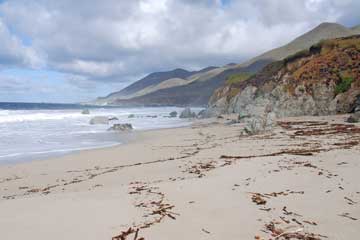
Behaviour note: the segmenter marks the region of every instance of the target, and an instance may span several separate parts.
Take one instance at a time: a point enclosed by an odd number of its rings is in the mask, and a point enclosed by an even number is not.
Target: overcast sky
[[[150,72],[170,70],[178,67],[193,70],[212,65],[220,66],[232,62],[241,62],[263,52],[286,43],[323,22],[337,22],[349,27],[360,23],[360,0],[195,0],[14,0],[0,1],[0,101],[75,102],[90,100],[120,89]]]

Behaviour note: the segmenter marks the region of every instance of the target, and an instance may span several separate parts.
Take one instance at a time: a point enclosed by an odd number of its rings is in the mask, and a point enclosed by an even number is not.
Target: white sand
[[[278,229],[296,230],[302,228],[302,232],[319,234],[319,239],[358,239],[360,234],[360,144],[360,131],[326,133],[322,135],[300,136],[290,137],[296,132],[278,126],[270,133],[248,137],[240,137],[241,125],[224,125],[221,119],[215,123],[207,122],[197,122],[191,127],[142,132],[137,134],[136,140],[121,146],[103,149],[84,151],[59,158],[14,165],[0,166],[0,240],[27,239],[88,239],[110,239],[131,227],[151,226],[140,230],[139,237],[158,240],[181,239],[253,239],[257,236],[261,239],[271,239],[271,234],[264,226],[273,221]],[[295,126],[306,130],[332,128],[329,124],[342,123],[345,116],[286,119],[293,121],[328,121],[326,125]],[[252,201],[253,193],[260,193],[267,202],[263,205],[258,205]],[[298,149],[313,155],[293,155],[288,152]],[[222,155],[233,156],[249,156],[241,159],[221,158]],[[273,192],[284,192],[276,196],[263,196]],[[287,153],[259,157],[282,151]],[[356,220],[339,216],[345,213]],[[134,239],[133,233],[127,239]]]

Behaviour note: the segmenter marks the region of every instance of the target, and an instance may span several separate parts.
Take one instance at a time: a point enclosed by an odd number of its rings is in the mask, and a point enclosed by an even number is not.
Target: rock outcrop
[[[245,124],[244,131],[245,134],[249,135],[253,135],[265,132],[271,130],[275,125],[276,120],[275,122],[276,117],[274,113],[270,112],[265,112],[261,115],[254,115],[250,117],[246,117],[244,120]]]
[[[352,107],[353,111],[351,112],[360,112],[360,96],[359,94],[356,98],[356,100],[353,105]]]
[[[356,123],[360,122],[360,112],[357,112],[353,114],[349,116],[349,117],[346,121],[350,123]]]
[[[182,118],[194,118],[196,117],[196,113],[191,111],[191,109],[189,108],[185,108],[181,113],[179,117]]]
[[[214,116],[225,113],[238,113],[242,115],[252,115],[261,116],[268,108],[278,117],[309,115],[325,115],[341,113],[349,113],[359,108],[360,84],[360,35],[356,35],[349,37],[322,41],[309,49],[302,51],[283,60],[269,64],[260,72],[246,80],[222,87],[216,91],[211,100],[209,108],[203,114],[203,116]]]

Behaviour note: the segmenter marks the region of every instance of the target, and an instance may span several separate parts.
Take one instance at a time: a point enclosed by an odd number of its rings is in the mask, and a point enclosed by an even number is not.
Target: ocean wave
[[[108,125],[91,125],[89,122],[92,117],[97,116],[115,116],[119,119],[113,123],[132,123],[134,130],[141,130],[184,126],[190,124],[190,121],[177,118],[164,118],[160,116],[167,116],[170,112],[175,110],[180,112],[180,108],[144,108],[120,109],[91,109],[89,115],[83,115],[79,109],[72,109],[50,110],[46,109],[28,110],[0,110],[0,145],[0,161],[3,162],[7,161],[30,160],[38,158],[40,153],[48,156],[59,155],[60,153],[99,147],[104,147],[104,145],[118,144],[124,140],[122,134],[106,131],[112,123]],[[128,118],[129,114],[135,114],[136,118]],[[157,115],[157,118],[147,117]]]
[[[11,111],[7,110],[0,110],[0,116],[5,116],[9,115],[9,112]]]
[[[24,122],[29,121],[34,121],[55,120],[74,119],[89,118],[79,113],[29,113],[29,111],[16,112],[6,111],[8,112],[1,111],[0,114],[0,123]]]

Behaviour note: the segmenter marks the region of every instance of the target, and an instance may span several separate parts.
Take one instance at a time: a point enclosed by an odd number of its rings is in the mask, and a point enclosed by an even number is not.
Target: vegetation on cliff
[[[325,114],[351,111],[354,102],[360,95],[360,35],[359,35],[321,41],[307,49],[298,52],[285,58],[280,61],[270,63],[254,76],[236,81],[231,81],[231,85],[226,85],[216,91],[213,96],[210,105],[219,106],[218,102],[221,102],[221,107],[226,109],[217,110],[217,112],[230,112],[234,109],[239,109],[235,106],[229,106],[236,104],[234,99],[239,95],[241,95],[244,89],[250,86],[256,88],[256,96],[261,96],[267,99],[281,111],[287,112],[291,115],[292,109],[304,107],[304,109],[296,114]],[[300,105],[306,102],[309,106]],[[223,104],[225,100],[228,104]]]
[[[353,78],[348,76],[346,77],[341,77],[341,82],[336,85],[335,92],[337,94],[343,93],[350,89],[351,85],[353,81]]]

